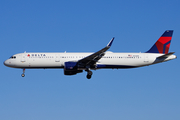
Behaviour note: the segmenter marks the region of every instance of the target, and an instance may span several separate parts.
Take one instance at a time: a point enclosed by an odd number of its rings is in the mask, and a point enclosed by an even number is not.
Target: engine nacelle
[[[69,71],[65,70],[64,71],[64,75],[75,75],[75,74],[83,72],[83,70],[67,70]]]
[[[64,75],[74,75],[78,73],[75,71],[70,71],[64,70]]]
[[[64,65],[65,65],[64,69],[67,70],[77,70],[77,62],[65,62]]]
[[[74,75],[78,73],[83,72],[82,70],[77,70],[77,62],[65,62],[64,71],[64,75]]]

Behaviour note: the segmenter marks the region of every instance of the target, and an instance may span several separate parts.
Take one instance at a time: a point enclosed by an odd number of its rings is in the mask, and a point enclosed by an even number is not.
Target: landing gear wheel
[[[87,75],[87,79],[90,79],[92,76],[92,71],[88,71]]]
[[[21,74],[22,77],[25,77],[25,74]]]
[[[91,76],[93,75],[87,75],[87,79],[91,79]]]

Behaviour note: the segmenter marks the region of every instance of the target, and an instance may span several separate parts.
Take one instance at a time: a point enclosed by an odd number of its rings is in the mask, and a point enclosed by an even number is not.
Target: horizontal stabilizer
[[[170,56],[176,52],[171,52],[169,53],[168,53],[158,57],[156,58],[166,58]]]

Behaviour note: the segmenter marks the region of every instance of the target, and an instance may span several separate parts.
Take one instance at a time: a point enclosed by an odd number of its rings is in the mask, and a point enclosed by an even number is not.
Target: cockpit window
[[[11,56],[10,59],[16,59],[16,56]]]

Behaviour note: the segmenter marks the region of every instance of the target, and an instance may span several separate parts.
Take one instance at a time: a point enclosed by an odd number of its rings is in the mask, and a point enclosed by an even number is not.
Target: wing
[[[106,54],[103,53],[108,50],[111,46],[114,39],[114,36],[107,45],[107,46],[97,52],[94,53],[78,61],[78,65],[81,66],[86,67],[84,66],[89,66],[93,65]]]

